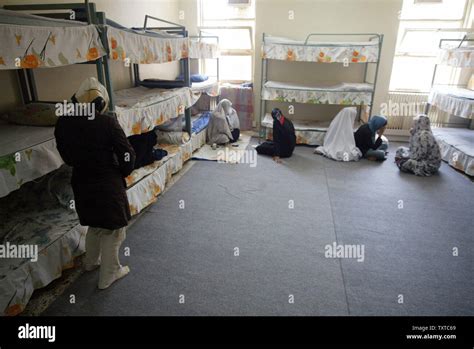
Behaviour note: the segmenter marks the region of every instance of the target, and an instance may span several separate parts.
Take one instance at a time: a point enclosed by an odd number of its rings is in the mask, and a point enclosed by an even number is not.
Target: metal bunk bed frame
[[[105,14],[102,12],[97,12],[95,4],[86,0],[82,3],[45,4],[5,5],[4,9],[15,11],[68,11],[64,12],[35,13],[38,15],[45,17],[60,19],[70,19],[71,10],[75,12],[75,20],[86,22],[89,24],[105,24]],[[23,103],[26,104],[33,102],[43,102],[38,99],[37,88],[33,69],[18,69],[18,76]],[[79,63],[82,64],[95,64],[97,73],[98,80],[106,87],[110,98],[109,111],[113,112],[114,108],[113,95],[113,91],[111,83],[109,63],[107,57],[103,56],[96,60],[91,62]],[[104,48],[108,51],[107,40],[105,30],[101,30],[99,34]],[[44,101],[47,103],[51,103],[51,101]]]
[[[219,45],[219,36],[207,35],[208,34],[204,35],[200,34],[195,36],[190,36],[190,39],[199,39],[197,40],[206,39],[211,39],[216,40],[217,45]],[[215,57],[216,63],[216,69],[217,77],[216,75],[217,81],[220,81],[220,64],[219,57],[217,57],[216,59]]]
[[[100,29],[98,34],[107,53],[108,54],[94,61],[79,64],[95,64],[99,82],[106,86],[109,96],[109,113],[114,114],[115,108],[114,97],[114,93],[109,63],[110,55],[106,32],[106,16],[104,12],[97,12],[95,4],[86,0],[82,3],[46,4],[5,5],[4,9],[16,11],[54,11],[52,12],[43,12],[36,14],[45,17],[60,19],[69,19],[72,10],[75,12],[75,20],[97,25]],[[18,69],[18,75],[22,98],[24,104],[36,102],[54,103],[50,101],[39,101],[33,69]],[[180,34],[184,37],[189,36],[184,26],[148,15],[145,18],[144,27],[138,29],[149,30],[157,29],[166,31],[169,33]],[[178,85],[173,87],[190,87],[189,59],[183,59],[181,62],[181,68],[184,73],[184,80]],[[149,18],[173,25],[172,27],[147,27],[147,22]],[[186,124],[186,130],[191,134],[192,127],[190,107],[185,110]],[[133,64],[134,85],[137,86],[141,84],[138,73],[138,64]]]
[[[456,48],[461,48],[462,44],[466,42],[474,42],[474,39],[468,39],[468,34],[467,34],[461,39],[440,39],[439,46],[440,49],[444,48],[443,47],[443,43],[448,42],[459,42],[459,44]],[[439,63],[436,63],[434,68],[433,73],[431,84],[431,88],[433,88],[435,84],[436,76]],[[427,116],[431,108],[431,104],[427,102],[424,112]],[[459,87],[463,85],[455,84],[438,84],[438,85]],[[452,68],[464,68],[462,67],[456,67],[452,66]],[[471,121],[471,125],[473,123],[472,119]]]
[[[367,80],[368,76],[368,64],[376,64],[373,85],[373,89],[371,95],[371,103],[368,105],[370,109],[369,120],[372,115],[373,110],[372,110],[375,94],[379,69],[384,35],[375,33],[311,33],[307,35],[304,44],[306,46],[311,46],[309,39],[313,36],[369,36],[369,42],[377,38],[379,43],[378,48],[378,58],[377,62],[356,63],[359,64],[364,64],[364,83],[371,83]],[[263,137],[264,127],[262,127],[262,121],[265,116],[267,100],[260,99],[260,112],[259,133],[260,139]],[[267,58],[262,57],[261,80],[261,89],[267,81],[268,69],[267,62]],[[358,119],[360,120],[362,105],[357,105],[358,109]],[[263,32],[262,45],[266,44],[265,43],[266,34]],[[292,43],[286,44],[282,43],[282,45],[296,45]],[[328,65],[332,63],[324,63]]]
[[[184,80],[166,81],[155,81],[152,85],[145,82],[140,79],[139,68],[139,64],[133,64],[133,77],[135,86],[140,86],[170,89],[168,88],[191,87],[189,58],[184,58],[180,60],[180,70],[184,77]],[[176,34],[185,38],[190,37],[185,27],[179,24],[149,15],[145,15],[144,23],[143,27],[137,28],[138,27],[131,28],[135,30],[143,30],[144,32],[156,30],[164,31],[170,34]],[[191,108],[186,108],[185,112],[186,130],[191,136],[192,132]],[[147,26],[149,19],[170,25],[166,26],[153,27]]]

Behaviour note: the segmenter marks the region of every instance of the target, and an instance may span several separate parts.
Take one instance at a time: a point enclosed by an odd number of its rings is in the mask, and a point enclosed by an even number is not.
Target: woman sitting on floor
[[[425,115],[420,115],[414,119],[414,126],[410,131],[411,135],[410,139],[409,148],[403,147],[398,148],[395,157],[395,161],[400,170],[404,172],[412,173],[418,176],[430,176],[436,173],[439,169],[441,165],[441,156],[439,146],[432,133],[430,125],[430,119]]]
[[[236,110],[232,107],[232,103],[229,100],[225,99],[218,104],[217,108],[220,112],[224,112],[229,125],[232,136],[232,140],[229,142],[233,143],[237,142],[240,136],[240,122]]]
[[[230,142],[234,142],[234,134],[232,133],[230,124],[227,115],[231,114],[232,110],[234,110],[230,101],[225,99],[218,103],[216,108],[211,115],[211,116],[207,130],[207,136],[208,144],[226,144]],[[239,134],[240,136],[240,129]]]
[[[388,141],[384,140],[382,137],[387,125],[387,119],[383,116],[372,116],[368,123],[361,126],[354,134],[356,144],[363,156],[369,160],[378,161],[382,161],[386,160],[386,155],[388,147]],[[375,138],[378,133],[378,139]]]
[[[355,145],[354,132],[354,124],[357,114],[357,109],[354,107],[348,107],[341,110],[331,122],[324,139],[323,145],[315,149],[314,153],[323,155],[329,158],[339,161],[358,161],[362,155],[360,151]]]
[[[267,141],[259,145],[256,149],[257,153],[263,155],[268,155],[273,157],[273,160],[279,163],[281,162],[280,158],[286,158],[291,157],[296,145],[296,139],[295,130],[293,124],[289,119],[285,118],[280,109],[277,108],[273,109],[271,114],[273,119],[273,141]]]

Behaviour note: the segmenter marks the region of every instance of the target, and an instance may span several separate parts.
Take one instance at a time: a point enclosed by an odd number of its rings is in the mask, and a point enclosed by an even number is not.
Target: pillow
[[[206,81],[210,78],[208,76],[200,74],[194,74],[192,75],[191,76],[191,82],[193,82],[197,83]]]
[[[55,126],[58,119],[56,112],[55,104],[45,103],[32,103],[25,106],[18,108],[7,113],[2,116],[2,119],[10,123],[15,124],[29,126]]]
[[[180,132],[163,132],[156,130],[157,138],[157,144],[169,144],[180,145],[185,143],[189,141],[190,138],[188,133],[186,132],[178,131]]]
[[[171,119],[164,123],[156,127],[157,130],[168,132],[175,131],[182,131],[183,129],[183,123],[185,119],[184,117],[178,117]]]

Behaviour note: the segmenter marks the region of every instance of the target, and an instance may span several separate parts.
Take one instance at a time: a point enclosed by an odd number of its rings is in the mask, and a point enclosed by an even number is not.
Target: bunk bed
[[[262,44],[261,106],[260,117],[260,137],[271,138],[273,120],[267,110],[267,102],[272,101],[288,103],[299,103],[317,105],[334,105],[357,106],[359,111],[359,121],[363,107],[371,108],[373,104],[383,39],[383,35],[379,34],[354,33],[348,34],[331,34],[313,33],[308,35],[304,41],[300,41],[268,35],[264,33]],[[276,60],[290,62],[306,62],[326,64],[342,64],[346,66],[353,64],[359,64],[364,65],[364,73],[363,82],[357,83],[344,82],[335,84],[306,84],[268,80],[268,60]],[[290,116],[295,126],[298,144],[321,145],[330,122],[300,120],[296,117]],[[330,38],[335,36],[368,37],[368,41],[312,41],[315,36],[326,38]],[[375,71],[373,80],[369,82],[368,64],[375,65]]]
[[[189,43],[190,50],[189,51],[189,58],[194,60],[211,59],[216,61],[216,77],[210,77],[206,80],[201,82],[192,82],[192,90],[196,93],[204,93],[211,97],[215,97],[219,96],[219,36],[203,35],[191,36]],[[214,40],[216,42],[209,42]]]
[[[184,27],[167,28],[158,32],[149,30],[146,25],[141,29],[127,29],[107,19],[104,13],[96,11],[94,3],[61,4],[15,5],[7,6],[0,12],[0,37],[2,44],[0,51],[0,69],[17,69],[23,102],[26,106],[49,105],[54,102],[39,101],[34,75],[34,68],[51,68],[73,64],[95,64],[98,80],[106,86],[110,97],[109,112],[114,114],[128,136],[150,132],[156,126],[185,114],[185,128],[191,134],[192,128],[190,110],[194,100],[189,81],[188,37]],[[60,276],[63,270],[74,266],[74,258],[84,253],[84,240],[87,228],[80,225],[73,204],[73,197],[70,185],[70,168],[63,166],[55,144],[53,127],[37,127],[0,123],[1,144],[1,176],[2,204],[0,210],[0,238],[2,243],[33,244],[38,245],[38,261],[33,262],[29,259],[0,259],[0,308],[4,315],[17,315],[23,311],[34,290],[45,286]],[[128,196],[132,213],[137,214],[157,199],[168,181],[192,156],[192,152],[204,144],[201,133],[180,145],[160,144],[169,154],[160,161],[136,170],[126,179]],[[172,88],[154,85],[149,88],[141,85],[139,78],[134,74],[136,87],[114,92],[109,67],[110,61],[118,59],[130,63],[136,72],[138,64],[154,64],[176,60],[180,61],[184,79]],[[41,16],[26,14],[22,11],[42,11]],[[136,43],[148,46],[139,51]],[[76,20],[69,20],[72,10]],[[15,178],[6,181],[7,175]]]
[[[453,85],[441,85],[436,83],[436,77],[439,65],[447,66],[452,68],[461,69],[471,69],[471,74],[474,67],[474,46],[468,45],[474,41],[466,36],[461,39],[441,39],[439,45],[440,50],[437,62],[433,73],[432,86],[425,111],[427,115],[432,107],[452,115],[470,120],[469,125],[473,126],[474,112],[474,91],[465,86]],[[470,176],[474,176],[474,130],[447,125],[448,127],[433,128],[433,133],[439,144],[441,149],[442,159],[451,166],[465,173]]]
[[[38,5],[10,5],[0,10],[0,69],[17,70],[24,107],[8,114],[7,122],[0,122],[0,238],[1,244],[34,245],[38,247],[38,260],[33,262],[27,258],[1,258],[0,263],[0,311],[5,315],[15,315],[23,311],[34,290],[45,286],[60,276],[64,269],[73,267],[75,257],[83,253],[86,228],[80,225],[75,210],[70,206],[73,199],[70,183],[70,169],[62,166],[62,161],[57,151],[54,136],[54,103],[39,101],[36,88],[34,69],[53,68],[74,64],[95,64],[99,79],[104,82],[103,74],[107,50],[104,46],[104,36],[93,23],[97,15],[94,4],[86,3]],[[50,11],[35,15],[23,12],[41,11]],[[76,16],[75,20],[69,20],[72,10]]]
[[[192,153],[201,147],[205,142],[205,132],[193,133],[192,128],[191,108],[197,100],[200,94],[193,91],[190,80],[189,55],[189,38],[184,26],[152,16],[146,15],[143,28],[125,28],[110,20],[105,20],[107,31],[107,37],[110,60],[119,60],[131,64],[134,78],[134,87],[114,92],[114,112],[127,137],[163,130],[166,124],[179,124],[177,131],[186,133],[191,136],[179,144],[160,144],[156,146],[169,152],[166,157],[147,166],[137,169],[126,179],[127,185],[127,193],[132,215],[136,215],[152,203],[156,201],[158,196],[164,189],[169,179],[182,168],[185,162],[191,159]],[[141,79],[139,66],[147,64],[159,64],[179,61],[181,75],[175,80],[171,81],[152,78],[148,79]],[[156,28],[149,25],[150,19],[165,24]],[[184,126],[180,121],[184,116]]]

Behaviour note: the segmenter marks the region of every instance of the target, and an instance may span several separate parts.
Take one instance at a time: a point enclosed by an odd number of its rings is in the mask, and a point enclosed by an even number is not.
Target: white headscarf
[[[224,114],[229,124],[231,131],[235,129],[240,129],[240,122],[236,111],[232,106],[232,105],[231,101],[227,99],[223,99],[223,100],[219,102],[216,108],[215,112],[219,113]]]
[[[102,109],[97,112],[102,113],[106,111],[110,100],[107,90],[97,79],[93,77],[89,77],[83,81],[74,96],[79,103],[90,103],[96,99],[97,97],[101,97],[105,101],[105,105]]]
[[[316,148],[315,152],[335,160],[342,161],[358,161],[362,155],[360,151],[355,145],[354,132],[354,122],[357,115],[357,109],[354,107],[349,107],[341,110],[332,121],[325,136],[323,146]]]

